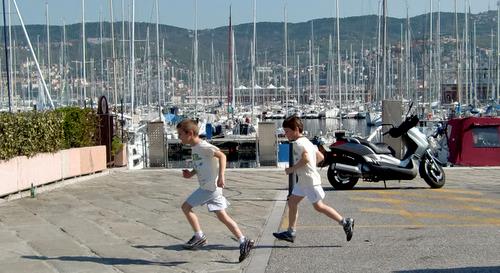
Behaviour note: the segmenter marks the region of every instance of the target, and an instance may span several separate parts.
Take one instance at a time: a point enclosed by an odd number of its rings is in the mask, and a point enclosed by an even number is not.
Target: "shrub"
[[[113,136],[111,148],[111,154],[112,156],[116,156],[117,153],[121,150],[124,145],[119,137],[115,135],[116,136]]]
[[[98,117],[94,110],[88,109],[82,109],[74,107],[69,107],[51,111],[35,112],[37,111],[14,113],[0,112],[0,160],[7,160],[17,156],[25,156],[32,157],[38,153],[53,152],[63,149],[76,147],[93,146],[97,144],[98,128]]]
[[[91,146],[97,145],[97,140],[99,125],[98,116],[94,110],[86,108],[82,109],[77,107],[66,107],[55,110],[62,114],[64,134],[64,149]]]

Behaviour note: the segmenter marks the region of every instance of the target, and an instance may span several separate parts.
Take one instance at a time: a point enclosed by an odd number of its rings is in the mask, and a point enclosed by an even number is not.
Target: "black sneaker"
[[[252,248],[253,248],[255,243],[254,240],[247,239],[246,238],[244,242],[240,244],[240,251],[239,262],[241,262],[247,258],[248,257],[250,253]]]
[[[354,223],[354,219],[350,218],[346,218],[345,221],[344,225],[343,223],[343,228],[346,234],[346,237],[347,241],[350,241],[353,235]]]
[[[295,238],[295,235],[292,235],[289,231],[286,231],[278,233],[273,233],[273,236],[278,239],[281,240],[287,241],[293,243]]]
[[[205,245],[207,241],[206,237],[204,234],[203,237],[199,238],[196,238],[196,236],[194,236],[187,242],[183,245],[184,250],[185,249],[194,250],[199,248]]]

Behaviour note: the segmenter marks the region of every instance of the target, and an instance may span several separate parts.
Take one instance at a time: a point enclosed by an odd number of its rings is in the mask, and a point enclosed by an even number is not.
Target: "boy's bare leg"
[[[243,237],[243,235],[236,222],[227,214],[225,210],[220,210],[215,212],[217,216],[217,217],[221,222],[225,224],[227,228],[231,231],[234,236],[239,239]]]
[[[192,210],[192,206],[190,205],[186,202],[184,202],[181,207],[184,213],[194,232],[200,232],[201,230],[201,228],[197,217]]]
[[[319,201],[313,204],[314,208],[319,212],[324,214],[330,218],[340,223],[341,222],[343,218],[336,210],[329,206],[323,203],[322,200]]]
[[[289,228],[295,230],[297,220],[298,216],[298,205],[302,199],[305,197],[295,195],[291,195],[288,200],[289,218]]]

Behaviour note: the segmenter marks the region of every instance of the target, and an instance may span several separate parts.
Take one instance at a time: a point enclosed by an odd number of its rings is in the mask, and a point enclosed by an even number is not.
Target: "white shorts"
[[[222,210],[228,207],[229,203],[226,199],[222,194],[222,188],[218,188],[214,191],[206,190],[199,188],[193,192],[185,201],[192,207],[201,206],[206,204],[209,212]]]
[[[321,200],[325,197],[325,193],[321,185],[310,186],[306,186],[299,184],[295,184],[292,193],[292,195],[307,197],[310,202],[314,204]]]

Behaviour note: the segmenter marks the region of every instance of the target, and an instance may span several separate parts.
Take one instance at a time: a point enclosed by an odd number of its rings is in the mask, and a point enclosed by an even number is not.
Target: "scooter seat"
[[[390,154],[394,156],[396,154],[395,153],[394,149],[387,144],[385,143],[373,143],[369,141],[362,139],[357,139],[359,140],[361,144],[365,145],[372,149],[376,154]]]

